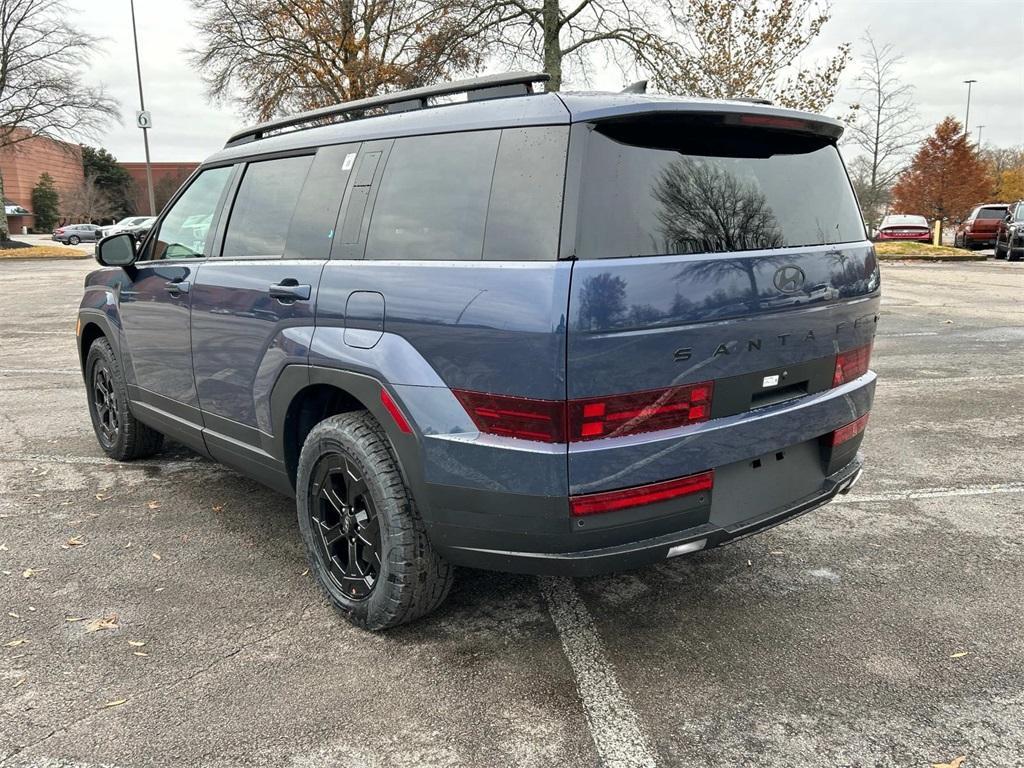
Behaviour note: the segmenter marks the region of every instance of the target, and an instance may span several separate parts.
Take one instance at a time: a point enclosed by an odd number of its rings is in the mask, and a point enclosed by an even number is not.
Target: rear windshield
[[[980,208],[975,218],[978,219],[1001,219],[1006,215],[1007,207],[988,207],[986,208]]]
[[[865,240],[865,231],[851,186],[835,146],[825,139],[761,130],[674,124],[647,120],[599,125],[589,137],[583,173],[577,247],[579,258],[595,258],[728,252],[851,242]]]

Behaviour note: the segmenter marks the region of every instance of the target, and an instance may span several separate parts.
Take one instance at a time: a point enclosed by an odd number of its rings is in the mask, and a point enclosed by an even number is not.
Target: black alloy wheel
[[[107,362],[101,359],[92,369],[91,393],[96,417],[96,427],[97,435],[103,448],[109,450],[116,446],[120,432],[120,421],[118,413],[118,400],[113,375]]]
[[[381,573],[381,540],[380,521],[366,481],[355,463],[339,451],[332,451],[321,456],[315,468],[307,507],[318,553],[327,565],[327,574],[337,588],[353,601],[364,600],[373,592]]]

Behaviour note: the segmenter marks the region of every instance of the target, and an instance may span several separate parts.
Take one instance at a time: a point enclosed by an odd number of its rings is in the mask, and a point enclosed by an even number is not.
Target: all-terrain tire
[[[162,445],[164,437],[161,433],[141,423],[130,413],[128,392],[122,368],[107,339],[102,336],[93,341],[86,356],[85,373],[89,411],[98,442],[107,455],[119,461],[129,461],[150,456],[158,451]]]
[[[314,426],[304,442],[298,464],[296,490],[298,524],[313,574],[329,601],[356,626],[371,630],[380,630],[407,623],[434,611],[446,598],[453,580],[453,567],[432,548],[410,492],[399,471],[389,443],[379,423],[366,410],[335,415]],[[364,529],[377,534],[376,561],[360,532]],[[359,529],[358,515],[369,521],[371,514],[378,522]],[[353,575],[368,573],[361,584]]]

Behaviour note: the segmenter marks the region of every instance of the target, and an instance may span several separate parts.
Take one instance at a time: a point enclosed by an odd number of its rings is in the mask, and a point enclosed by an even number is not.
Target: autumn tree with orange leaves
[[[893,189],[893,212],[909,214],[922,214],[931,219],[953,218],[964,214],[974,205],[985,202],[992,189],[992,180],[982,159],[964,135],[963,127],[954,117],[947,117],[937,125],[933,134],[923,144]]]

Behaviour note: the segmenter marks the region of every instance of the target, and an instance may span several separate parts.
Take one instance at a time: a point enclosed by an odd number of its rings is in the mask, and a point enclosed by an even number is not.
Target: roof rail
[[[469,100],[479,100],[529,94],[533,92],[533,84],[550,80],[550,75],[538,72],[517,71],[508,73],[489,75],[390,93],[342,103],[268,121],[239,131],[230,136],[224,147],[230,147],[262,139],[269,132],[294,127],[356,112],[386,107],[390,113],[426,108],[429,99],[459,93],[466,93]]]
[[[761,105],[774,105],[771,100],[761,97],[730,97],[728,100]]]

